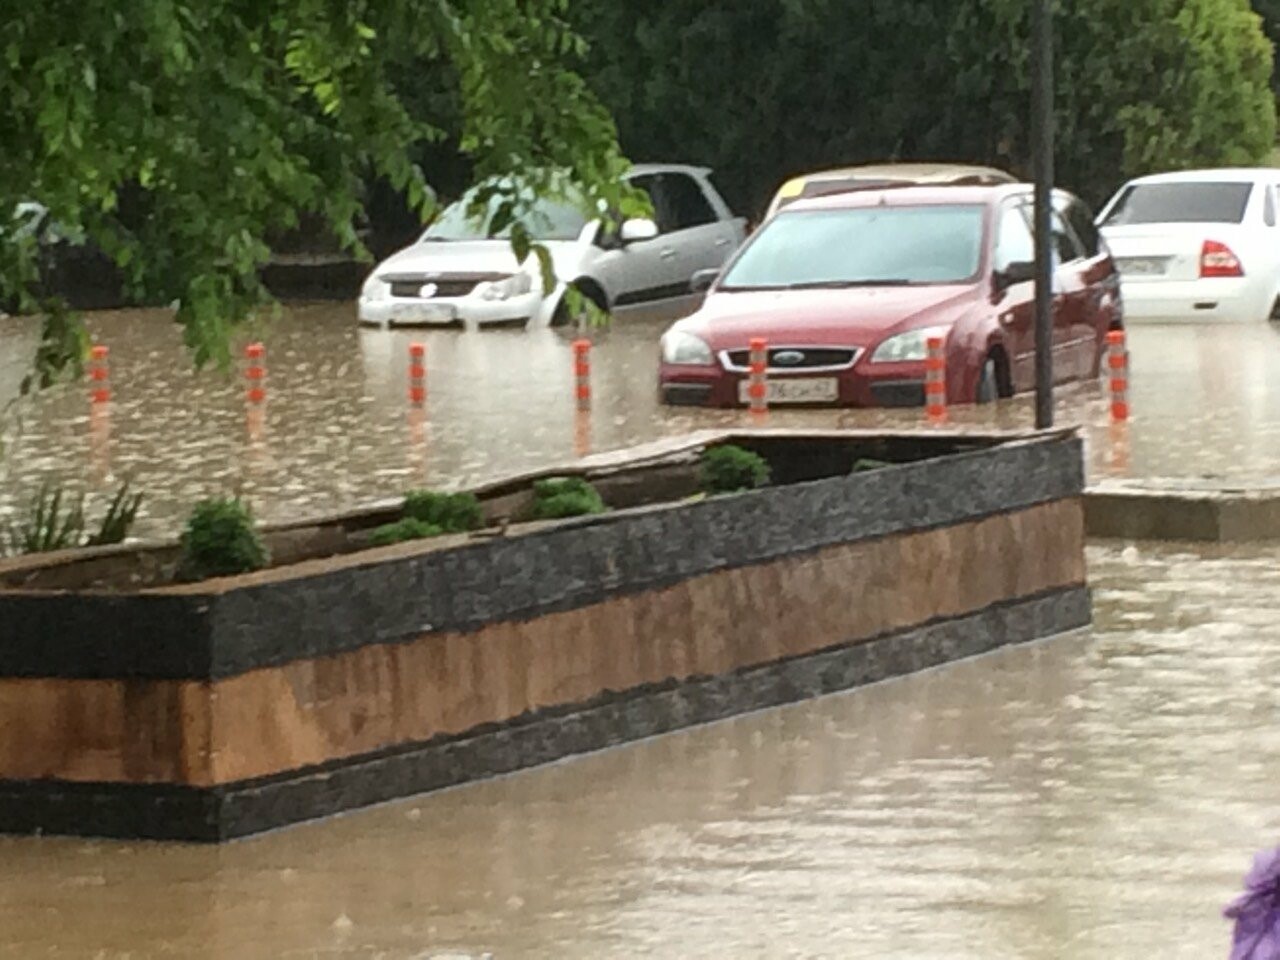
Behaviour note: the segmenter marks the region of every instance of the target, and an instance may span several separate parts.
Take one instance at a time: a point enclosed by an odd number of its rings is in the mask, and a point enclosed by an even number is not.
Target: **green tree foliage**
[[[1253,0],[1252,6],[1255,12],[1261,17],[1264,32],[1274,49],[1280,41],[1280,0]],[[1272,82],[1273,91],[1280,97],[1280,71],[1273,71]]]
[[[725,191],[742,211],[759,212],[781,180],[795,173],[831,165],[899,159],[962,160],[991,163],[1029,175],[1030,4],[1025,0],[877,0],[856,4],[834,0],[759,0],[750,4],[700,0],[579,0],[572,9],[576,24],[592,44],[589,78],[618,119],[624,145],[636,159],[676,157],[714,166]],[[1057,4],[1058,181],[1096,201],[1112,191],[1122,177],[1159,169],[1259,161],[1270,151],[1275,133],[1275,105],[1269,93],[1272,51],[1247,0],[1074,0]]]
[[[476,179],[519,172],[536,187],[543,171],[568,169],[588,188],[588,200],[622,201],[615,177],[623,168],[611,119],[570,66],[584,49],[563,19],[570,0],[133,0],[127,3],[44,0],[9,6],[0,50],[0,300],[47,314],[37,373],[26,390],[80,363],[86,343],[79,325],[42,294],[35,236],[20,239],[4,224],[17,203],[36,199],[51,209],[53,221],[83,233],[113,258],[137,298],[179,305],[177,315],[197,362],[228,361],[230,330],[268,302],[258,274],[269,254],[264,237],[315,217],[349,249],[360,250],[355,228],[368,180],[383,178],[422,212],[430,206],[429,175],[410,161],[413,150],[443,140],[462,153]],[[402,96],[405,79],[427,77],[430,89]],[[519,204],[513,197],[505,218],[519,217]]]

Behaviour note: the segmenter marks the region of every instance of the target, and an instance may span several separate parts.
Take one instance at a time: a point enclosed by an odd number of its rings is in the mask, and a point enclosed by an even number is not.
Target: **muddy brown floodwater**
[[[608,958],[902,958],[906,960],[1198,960],[1225,955],[1229,929],[1219,915],[1256,850],[1275,843],[1280,822],[1275,786],[1280,760],[1280,639],[1273,600],[1280,585],[1280,547],[1223,550],[1098,544],[1089,550],[1098,611],[1096,629],[909,678],[216,849],[39,839],[0,839],[0,958],[423,958],[446,955],[565,960]],[[0,517],[50,478],[102,494],[124,477],[148,494],[138,534],[170,537],[196,498],[241,490],[270,521],[333,511],[423,485],[449,486],[705,426],[748,422],[740,413],[661,409],[653,376],[660,320],[618,324],[595,349],[595,405],[586,428],[573,416],[569,341],[550,332],[392,333],[356,330],[349,305],[293,309],[266,331],[271,399],[262,429],[247,420],[237,380],[191,370],[176,330],[161,311],[93,315],[93,335],[111,347],[114,400],[108,416],[91,416],[83,384],[56,389],[21,407],[0,463]],[[1113,434],[1097,385],[1069,388],[1059,396],[1059,420],[1086,428],[1091,476],[1214,476],[1234,483],[1274,478],[1280,450],[1280,335],[1266,325],[1249,328],[1140,328],[1132,331],[1134,423]],[[30,322],[0,319],[0,403],[16,388],[35,340]],[[774,425],[916,426],[919,412],[774,412]],[[405,404],[407,345],[419,338],[428,343],[430,403],[417,424]],[[1032,409],[1024,399],[954,413],[961,425],[1028,426]]]
[[[550,331],[396,332],[357,329],[349,303],[293,308],[261,332],[267,346],[270,398],[262,424],[249,420],[238,375],[195,371],[166,311],[103,313],[88,317],[94,338],[110,347],[113,404],[93,415],[84,383],[57,388],[24,405],[7,424],[8,444],[0,463],[0,517],[30,497],[47,478],[103,496],[126,477],[147,496],[135,534],[143,537],[172,536],[196,499],[242,491],[266,521],[325,513],[395,496],[414,485],[455,486],[519,469],[563,462],[588,449],[606,450],[703,427],[750,422],[746,413],[665,408],[658,404],[655,383],[657,342],[667,319],[629,319],[598,338],[593,365],[595,407],[584,421],[574,415],[570,339]],[[1058,399],[1059,422],[1086,426],[1093,477],[1216,474],[1244,480],[1271,475],[1280,452],[1280,335],[1269,324],[1246,328],[1145,327],[1132,330],[1134,423],[1121,435],[1107,429],[1107,403],[1097,384],[1065,388]],[[773,411],[769,422],[782,426],[920,427],[921,411]],[[0,404],[13,393],[35,346],[32,321],[0,318]],[[962,426],[1028,427],[1033,417],[1030,400],[1021,398],[989,408],[955,408],[952,421]],[[407,347],[417,339],[427,343],[429,400],[422,418],[415,421],[407,402]]]
[[[1226,956],[1229,928],[1218,912],[1235,891],[1254,851],[1275,843],[1280,822],[1275,786],[1280,760],[1280,637],[1273,602],[1280,585],[1280,548],[1199,551],[1103,544],[1089,549],[1098,613],[1093,632],[1063,637],[849,693],[750,716],[527,772],[214,849],[48,839],[0,839],[0,956],[19,958],[383,958],[389,960],[492,954],[495,960],[870,958],[918,960],[1201,960]]]

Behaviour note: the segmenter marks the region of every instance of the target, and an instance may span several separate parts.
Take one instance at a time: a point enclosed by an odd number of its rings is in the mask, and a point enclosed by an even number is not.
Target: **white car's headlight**
[[[380,300],[389,296],[391,286],[376,275],[370,275],[363,285],[361,293],[361,298],[365,300]]]
[[[876,348],[872,356],[872,363],[921,361],[927,358],[927,340],[937,336],[945,339],[949,331],[948,327],[933,327],[912,330],[886,339]]]
[[[712,351],[707,343],[700,338],[688,332],[679,330],[670,330],[662,338],[661,345],[663,362],[674,365],[709,365],[713,363]]]
[[[525,271],[501,280],[481,283],[474,289],[474,294],[485,300],[492,301],[500,301],[505,300],[528,293],[532,288],[533,280],[531,275]]]

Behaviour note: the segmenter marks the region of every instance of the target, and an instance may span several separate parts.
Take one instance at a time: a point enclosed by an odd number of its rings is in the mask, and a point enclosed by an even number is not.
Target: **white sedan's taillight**
[[[1245,276],[1239,260],[1228,246],[1218,241],[1206,240],[1203,245],[1200,266],[1200,278],[1236,278]]]

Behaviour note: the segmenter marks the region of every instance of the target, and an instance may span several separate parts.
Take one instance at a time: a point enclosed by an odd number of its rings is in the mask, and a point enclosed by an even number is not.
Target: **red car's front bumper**
[[[923,361],[879,364],[860,363],[849,369],[834,373],[814,374],[813,377],[837,380],[837,400],[817,405],[860,407],[911,407],[924,405],[925,368]],[[659,374],[659,385],[662,402],[673,405],[721,407],[742,407],[740,391],[746,375],[726,370],[717,365],[701,366],[661,364]],[[780,375],[770,374],[778,379],[803,380],[808,375],[790,374]]]

